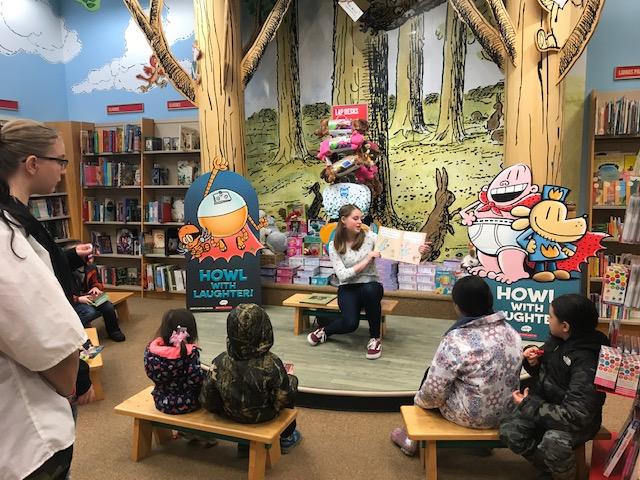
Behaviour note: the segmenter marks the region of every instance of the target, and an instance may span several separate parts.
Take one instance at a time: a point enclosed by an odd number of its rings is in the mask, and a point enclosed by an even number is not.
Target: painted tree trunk
[[[201,165],[204,172],[212,170],[212,164],[216,158],[221,157],[228,161],[229,169],[246,176],[244,98],[241,73],[242,49],[240,33],[240,2],[228,1],[194,0],[195,22],[195,36],[203,56],[199,62],[201,81],[196,90],[196,99],[199,109],[199,118],[201,138]],[[228,2],[228,11],[224,8]]]
[[[418,15],[402,25],[399,30],[396,76],[396,104],[389,131],[392,136],[399,132],[410,131],[420,132],[425,130],[422,102],[422,90],[424,67],[423,51],[424,41],[424,22],[423,15]]]
[[[379,178],[383,186],[383,193],[372,200],[371,215],[382,224],[402,228],[412,227],[397,216],[394,210],[391,192],[391,178],[388,157],[388,38],[386,32],[372,34],[360,31],[358,23],[352,21],[342,9],[334,2],[334,34],[333,41],[334,65],[332,101],[334,105],[344,104],[367,103],[369,110],[369,138],[380,146],[382,153],[379,160]]]
[[[438,124],[434,137],[435,141],[444,144],[460,143],[464,138],[464,120],[463,111],[465,64],[467,49],[467,37],[466,26],[459,17],[451,5],[447,5],[446,28],[443,45],[443,65]]]
[[[277,51],[277,75],[278,97],[279,131],[279,147],[274,162],[279,163],[285,163],[293,159],[302,159],[308,156],[304,141],[300,103],[300,86],[298,57],[297,6],[297,0],[293,0],[276,35]]]
[[[538,5],[532,5],[531,0],[511,0],[507,5],[509,16],[513,19],[516,32],[516,51],[521,52],[515,66],[509,61],[505,62],[505,119],[505,161],[506,166],[522,163],[530,165],[533,172],[534,182],[540,185],[547,183],[561,184],[562,119],[563,83],[557,84],[559,77],[559,55],[555,53],[540,53],[535,46],[536,33],[541,28],[546,28],[546,23]]]

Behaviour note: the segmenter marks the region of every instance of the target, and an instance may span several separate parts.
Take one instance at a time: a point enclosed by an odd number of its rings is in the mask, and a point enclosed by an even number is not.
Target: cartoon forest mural
[[[208,172],[216,158],[225,158],[231,170],[246,175],[258,193],[261,207],[272,216],[288,204],[305,202],[311,216],[328,216],[322,207],[322,192],[332,184],[327,162],[317,157],[327,137],[313,135],[331,115],[331,105],[368,104],[367,137],[375,146],[375,181],[368,180],[372,195],[370,214],[378,223],[403,229],[424,231],[434,244],[432,258],[466,253],[468,236],[463,224],[493,213],[498,204],[475,214],[468,209],[505,166],[523,164],[529,169],[530,185],[562,185],[563,80],[585,47],[598,22],[604,0],[481,0],[404,0],[400,1],[372,0],[361,20],[355,23],[335,1],[323,0],[316,11],[300,8],[301,0],[244,0],[240,3],[194,0],[195,38],[193,76],[173,57],[162,32],[162,0],[152,0],[147,14],[136,0],[123,0],[145,35],[164,74],[184,96],[198,105],[202,137],[202,167]],[[326,22],[316,31],[331,32],[330,48],[312,50],[322,68],[305,73],[300,55],[301,35],[318,21]],[[256,107],[244,99],[247,91],[255,99],[254,89],[277,101]],[[323,81],[322,96],[309,94],[307,83],[312,76],[316,87]],[[269,63],[261,62],[271,41],[276,56]],[[331,10],[331,23],[317,12]],[[262,77],[259,85],[250,83],[255,74]]]

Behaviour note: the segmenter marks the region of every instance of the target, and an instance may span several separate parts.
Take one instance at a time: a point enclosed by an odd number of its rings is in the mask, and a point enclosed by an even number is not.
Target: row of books
[[[626,97],[622,97],[615,101],[609,101],[597,106],[595,135],[634,135],[640,133],[640,100],[633,100]]]
[[[594,223],[592,227],[592,231],[606,233],[611,236],[613,240],[620,241],[622,236],[623,229],[624,223],[623,225],[622,217],[618,217],[610,216],[608,223]]]
[[[29,199],[29,209],[33,216],[39,220],[68,215],[66,203],[66,197],[60,196],[56,197],[41,198]]]
[[[82,217],[83,221],[101,222],[131,222],[133,223],[141,221],[141,207],[137,198],[125,198],[121,200],[116,200],[108,198],[101,200],[91,197],[85,197],[82,203]]]
[[[125,162],[116,162],[105,159],[99,156],[97,161],[83,163],[81,167],[81,185],[84,187],[107,186],[115,187],[130,186],[140,186],[140,169],[138,165]]]
[[[81,146],[83,154],[120,153],[141,152],[141,130],[140,126],[130,124],[126,124],[121,127],[103,128],[98,128],[95,130],[81,130]]]
[[[588,270],[589,276],[594,277],[603,277],[609,266],[615,264],[621,263],[622,259],[620,255],[615,255],[607,254],[601,251],[597,253],[596,257],[589,257],[588,262]]]
[[[144,279],[144,289],[148,291],[186,292],[186,270],[177,265],[155,264],[147,264]]]
[[[147,203],[145,206],[145,222],[155,223],[178,222],[184,221],[184,197],[179,197],[162,196],[161,200],[152,201]]]
[[[46,221],[41,223],[44,227],[55,240],[60,240],[69,239],[71,236],[70,232],[69,219],[59,219],[61,220]]]
[[[622,179],[615,181],[603,181],[594,179],[592,192],[594,205],[623,206],[627,206],[632,195],[637,194],[640,190],[640,177],[631,177],[627,180]]]
[[[106,287],[111,286],[118,286],[125,285],[140,286],[140,275],[139,268],[135,267],[114,267],[103,265],[96,265],[97,272],[100,280]]]
[[[101,231],[91,231],[91,242],[98,251],[102,254],[139,255],[182,255],[177,228],[161,229],[154,229],[150,231],[140,233],[137,229],[130,229],[126,228],[116,230],[115,240],[109,233]],[[115,242],[116,247],[115,252],[113,246]]]
[[[629,318],[629,314],[628,309],[621,305],[612,304],[608,303],[602,301],[602,296],[597,293],[591,293],[590,298],[595,304],[598,309],[598,313],[600,318],[612,319],[625,320]]]

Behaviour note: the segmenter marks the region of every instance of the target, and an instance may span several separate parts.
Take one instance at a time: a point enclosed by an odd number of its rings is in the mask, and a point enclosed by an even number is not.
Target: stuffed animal
[[[368,123],[366,120],[356,119],[323,119],[320,123],[320,128],[313,133],[317,136],[323,138],[328,135],[334,136],[349,135],[354,131],[364,135],[368,129]]]
[[[334,137],[322,141],[320,147],[318,159],[325,161],[329,166],[331,154],[358,150],[364,144],[364,136],[361,134],[356,132],[346,136]]]
[[[260,219],[265,218],[267,223],[267,226],[260,229],[260,242],[265,245],[274,253],[284,253],[287,249],[287,238],[285,234],[278,229],[275,222],[275,218],[267,214],[262,210],[260,210]]]

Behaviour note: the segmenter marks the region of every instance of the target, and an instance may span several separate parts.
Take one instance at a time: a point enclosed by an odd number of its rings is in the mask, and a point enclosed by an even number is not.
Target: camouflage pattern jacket
[[[269,317],[263,309],[253,304],[241,304],[232,311],[227,320],[227,352],[220,354],[213,360],[211,369],[205,378],[200,399],[203,407],[212,412],[221,414],[239,423],[258,423],[270,420],[276,417],[282,408],[293,408],[298,381],[297,377],[287,374],[281,360],[274,354],[269,351],[273,344],[273,331]]]
[[[530,366],[527,360],[523,362],[524,369],[533,376],[533,382],[529,394],[518,407],[519,413],[525,418],[533,419],[544,430],[558,430],[571,433],[577,442],[582,443],[592,438],[600,429],[602,417],[602,408],[607,394],[596,391],[594,382],[598,361],[600,347],[609,343],[607,337],[598,331],[578,337],[571,337],[565,341],[551,335],[542,348],[544,352],[541,363],[536,367]]]

